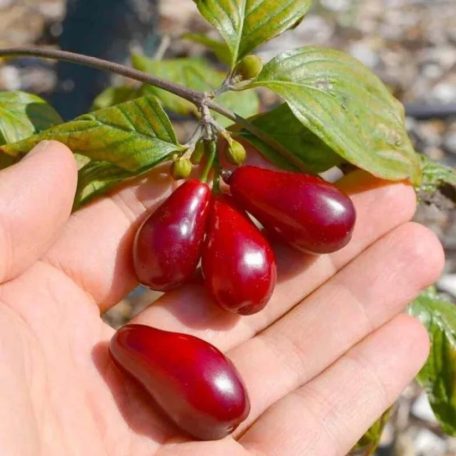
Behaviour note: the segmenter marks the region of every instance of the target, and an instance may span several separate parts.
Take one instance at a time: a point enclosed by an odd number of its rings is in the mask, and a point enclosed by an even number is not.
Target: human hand
[[[352,196],[358,211],[358,222],[351,244],[335,254],[311,258],[277,245],[279,280],[273,299],[261,314],[240,318],[222,311],[212,303],[201,284],[196,282],[170,293],[136,316],[133,322],[196,335],[216,345],[232,359],[244,379],[251,398],[252,413],[233,436],[214,442],[191,442],[163,417],[140,387],[128,379],[112,364],[106,348],[114,331],[99,317],[136,285],[131,260],[131,247],[135,229],[148,208],[156,206],[171,190],[172,180],[156,171],[149,178],[99,200],[70,216],[77,175],[73,157],[67,147],[53,142],[40,144],[34,153],[15,166],[0,172],[0,402],[0,454],[6,456],[73,455],[245,456],[249,455],[322,456],[346,454],[371,423],[392,403],[426,360],[429,340],[420,323],[401,313],[409,301],[437,278],[443,266],[443,250],[433,234],[424,227],[409,222],[415,210],[415,192],[407,185],[382,182],[357,171],[340,183]]]

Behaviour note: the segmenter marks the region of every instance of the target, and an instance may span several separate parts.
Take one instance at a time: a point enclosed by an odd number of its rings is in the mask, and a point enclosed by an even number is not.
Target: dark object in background
[[[158,20],[158,0],[67,0],[67,13],[63,23],[63,28],[59,43],[62,49],[98,57],[122,63],[127,61],[133,46],[141,46],[146,54],[152,55],[159,41],[157,32]],[[71,119],[83,113],[88,112],[95,96],[111,84],[111,75],[98,70],[61,62],[57,65],[58,84],[50,100],[64,119]]]
[[[414,102],[416,103],[410,103],[405,106],[407,116],[414,118],[418,120],[441,119],[451,118],[456,116],[456,103],[450,104],[442,104],[438,105],[434,104],[429,104]]]

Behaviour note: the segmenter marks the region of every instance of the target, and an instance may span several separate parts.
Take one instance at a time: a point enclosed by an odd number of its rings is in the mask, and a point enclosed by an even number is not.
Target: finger
[[[228,353],[240,371],[250,391],[252,408],[246,427],[276,401],[311,379],[341,356],[354,345],[402,311],[408,303],[416,297],[422,289],[433,283],[438,277],[443,267],[444,260],[442,247],[432,232],[418,224],[409,223],[396,229],[372,246],[288,314],[266,330]]]
[[[231,348],[244,341],[274,322],[315,289],[330,278],[335,272],[349,262],[372,243],[394,227],[410,219],[413,215],[415,208],[415,198],[413,190],[404,184],[393,184],[385,185],[384,181],[375,180],[363,173],[357,173],[343,182],[347,189],[351,193],[357,209],[358,219],[352,240],[346,248],[334,254],[315,257],[306,256],[283,246],[274,245],[278,262],[278,283],[272,299],[263,311],[253,316],[240,319],[216,307],[201,284],[187,286],[166,295],[143,312],[136,318],[135,322],[166,328],[177,331],[184,331],[209,340],[224,350]]]
[[[0,282],[4,282],[18,275],[44,254],[56,238],[70,214],[75,193],[77,177],[77,169],[72,154],[66,146],[56,142],[42,142],[30,154],[17,164],[0,172]]]
[[[46,257],[47,261],[64,272],[93,297],[103,311],[116,304],[137,284],[132,265],[132,245],[136,230],[148,210],[154,210],[170,193],[175,183],[162,167],[157,167],[146,177],[116,192],[110,197],[100,199],[73,214],[60,237]]]
[[[305,454],[316,456],[345,455],[369,427],[394,401],[400,393],[413,378],[425,361],[429,348],[429,344],[426,331],[417,321],[405,315],[400,315],[357,345],[326,371],[306,385],[286,396],[269,409],[239,441],[254,454],[297,456]]]

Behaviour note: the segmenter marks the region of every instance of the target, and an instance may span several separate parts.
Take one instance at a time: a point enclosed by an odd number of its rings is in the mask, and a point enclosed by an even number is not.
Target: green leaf
[[[421,197],[422,196],[431,196],[439,191],[443,192],[452,199],[453,202],[456,203],[456,173],[454,168],[447,167],[439,163],[433,161],[421,154],[422,174],[422,181],[417,189]]]
[[[216,71],[209,67],[205,60],[197,58],[190,58],[163,60],[155,60],[136,54],[132,56],[132,63],[135,68],[153,75],[184,86],[191,89],[201,91],[207,91],[217,86],[223,79]],[[151,86],[146,86],[145,90],[147,94],[153,94],[158,97],[166,109],[182,115],[197,114],[197,109],[194,104],[167,91]]]
[[[218,97],[216,99],[219,104],[243,117],[249,117],[255,114],[257,114],[260,108],[260,101],[257,92],[254,90],[246,90],[241,92],[235,92],[229,91],[224,93]],[[227,127],[232,124],[232,121],[219,114],[214,112],[213,117],[218,123],[224,127]]]
[[[421,320],[428,330],[431,342],[431,351],[427,361],[417,378],[419,382],[426,390],[432,408],[443,430],[448,434],[456,436],[456,305],[445,300],[431,289],[421,295],[410,307],[410,313]]]
[[[19,91],[13,91],[11,92],[0,92],[0,144],[6,144],[19,141],[62,122],[61,118],[55,110],[41,98],[35,95]]]
[[[137,173],[158,163],[176,151],[183,150],[182,146],[178,145],[176,137],[169,119],[158,101],[152,97],[144,97],[79,117],[70,122],[56,126],[23,141],[1,147],[0,149],[12,156],[24,155],[39,142],[48,139],[55,139],[65,144],[75,153],[86,156],[93,160],[109,162],[125,170]]]
[[[130,100],[141,97],[141,93],[140,88],[128,86],[117,86],[115,87],[110,87],[105,90],[98,95],[93,102],[91,111],[94,111],[107,108]]]
[[[260,45],[299,23],[311,6],[311,0],[194,0],[200,12],[219,32],[227,44],[231,55],[231,68],[243,57]]]
[[[132,55],[133,66],[137,69],[185,86],[191,89],[201,91],[211,91],[217,89],[223,82],[225,74],[216,70],[208,65],[205,60],[197,58],[187,58],[157,61],[138,55]],[[242,116],[247,117],[257,113],[259,108],[259,99],[255,90],[247,90],[242,92],[226,92],[217,99],[221,105],[235,111]],[[151,86],[145,86],[144,92],[156,95],[161,101],[166,109],[182,115],[197,115],[198,111],[194,104],[171,93]],[[215,113],[213,117],[225,127],[232,122]]]
[[[285,100],[298,120],[344,159],[378,177],[390,180],[400,180],[409,178],[414,182],[419,181],[421,170],[418,156],[413,149],[405,129],[403,107],[389,92],[381,81],[357,60],[339,51],[314,47],[306,47],[281,54],[268,63],[256,80],[251,83],[250,87],[264,86],[275,92]]]
[[[213,39],[204,34],[196,33],[187,33],[182,36],[182,38],[202,45],[206,47],[212,51],[216,55],[220,62],[229,65],[231,57],[229,49],[225,43],[221,41]]]
[[[350,454],[357,454],[358,452],[362,452],[363,456],[369,456],[374,454],[378,447],[380,443],[384,428],[387,423],[388,422],[392,412],[392,408],[390,408],[382,414],[382,415],[369,429],[359,441]]]
[[[304,166],[309,172],[316,173],[320,173],[340,164],[342,161],[341,157],[334,153],[319,137],[314,134],[300,122],[296,118],[288,105],[284,104],[277,108],[264,114],[260,114],[249,121],[280,143],[291,153],[301,160]],[[286,161],[280,154],[271,147],[246,130],[242,130],[240,135],[255,147],[267,158],[278,167],[294,170],[295,166]]]
[[[16,163],[19,159],[15,157],[13,157],[4,153],[0,153],[0,170],[3,169],[4,169]]]
[[[109,162],[91,161],[79,170],[78,185],[74,203],[75,210],[86,204],[96,197],[106,192],[115,186],[136,175],[135,174],[118,167]]]

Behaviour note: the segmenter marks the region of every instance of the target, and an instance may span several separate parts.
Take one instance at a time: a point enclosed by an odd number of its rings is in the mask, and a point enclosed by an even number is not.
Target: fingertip
[[[380,179],[362,170],[357,170],[348,174],[338,181],[336,185],[350,196],[354,201],[356,206],[364,205],[373,206],[383,208],[383,220],[392,217],[399,223],[403,223],[412,219],[416,211],[417,201],[416,194],[412,186],[408,183],[404,181],[394,182]],[[370,214],[366,213],[368,223],[373,222],[370,218]],[[369,212],[374,210],[369,207]]]
[[[396,240],[396,249],[402,252],[402,257],[404,260],[404,266],[408,266],[414,272],[411,278],[416,286],[417,291],[424,289],[433,284],[440,276],[443,270],[445,263],[445,254],[441,243],[436,235],[428,228],[420,224],[413,222],[408,222],[398,228]]]
[[[409,347],[410,359],[414,361],[413,365],[411,367],[416,375],[425,363],[429,355],[430,349],[430,340],[428,332],[424,325],[415,317],[406,314],[402,314],[396,317],[396,322],[399,326],[402,334],[401,337],[407,341]]]
[[[65,162],[73,171],[77,172],[77,164],[73,152],[69,148],[69,147],[62,143],[54,140],[50,140],[45,142],[48,155],[56,155],[60,160]]]
[[[73,152],[63,143],[53,140],[47,140],[41,142],[31,150],[24,160],[43,160],[45,156],[47,164],[59,168],[59,171],[63,173],[67,178],[72,177],[75,185],[76,184],[78,168]]]
[[[39,143],[25,158],[20,164],[27,168],[26,172],[31,178],[36,179],[37,172],[46,178],[48,185],[59,190],[54,192],[53,197],[62,209],[68,209],[64,211],[67,217],[71,211],[77,186],[78,169],[76,161],[72,152],[65,144],[52,140],[47,140]]]
[[[32,264],[38,258],[43,255],[56,239],[67,221],[72,209],[77,182],[77,167],[71,151],[64,145],[55,141],[47,141],[39,144],[20,162],[1,171],[0,188],[0,213],[1,217],[0,231],[1,249],[5,253],[0,264],[0,281],[8,280],[16,276]]]
[[[417,206],[417,200],[416,193],[413,187],[409,184],[405,182],[390,182],[388,186],[385,187],[386,198],[390,198],[391,202],[395,205],[400,208],[402,213],[405,220],[412,220],[416,212]]]

